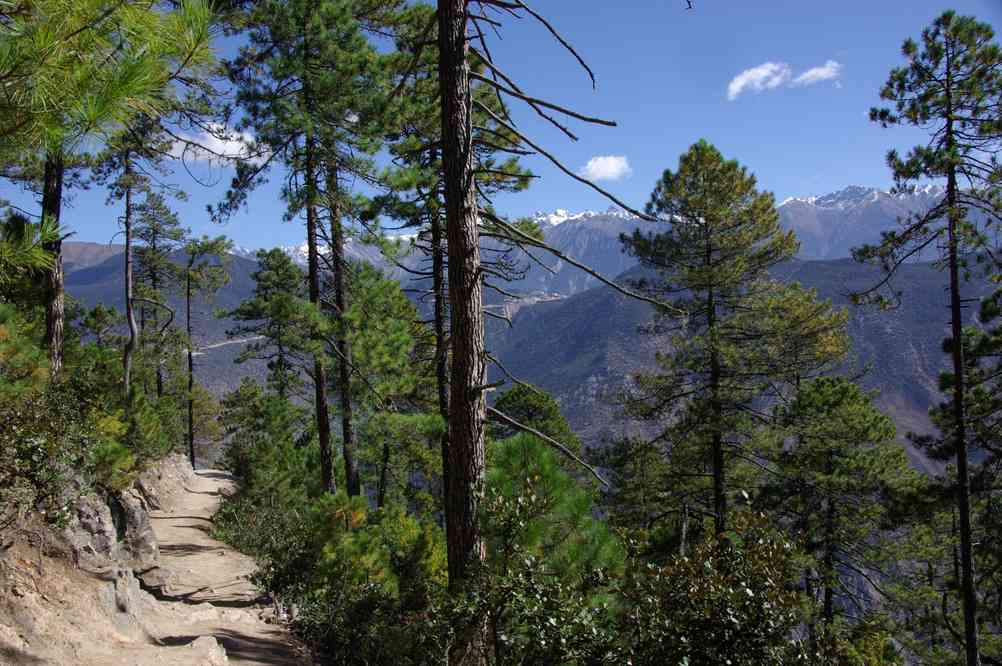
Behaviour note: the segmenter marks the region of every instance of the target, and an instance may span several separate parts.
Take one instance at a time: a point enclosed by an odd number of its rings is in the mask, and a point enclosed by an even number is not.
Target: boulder
[[[156,565],[159,558],[159,549],[157,540],[150,521],[150,510],[141,493],[133,488],[110,495],[109,504],[115,524],[120,546],[119,562],[140,570],[144,570]]]
[[[103,569],[109,566],[118,556],[119,545],[116,527],[108,503],[102,498],[92,494],[88,494],[79,498],[76,503],[69,524],[62,533],[75,564],[90,570]]]
[[[223,666],[229,663],[225,649],[219,643],[215,637],[211,636],[201,636],[191,643],[187,645],[187,649],[195,652],[206,666]]]

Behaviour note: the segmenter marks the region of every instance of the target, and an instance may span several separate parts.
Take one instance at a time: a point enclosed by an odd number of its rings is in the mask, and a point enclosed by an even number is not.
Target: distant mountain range
[[[882,232],[895,228],[899,220],[928,209],[943,197],[942,187],[931,185],[901,193],[893,193],[869,187],[853,186],[826,195],[786,199],[777,206],[782,226],[796,232],[801,242],[800,260],[849,258],[853,247],[878,242]],[[532,218],[541,226],[546,241],[555,248],[612,279],[637,263],[623,252],[620,234],[632,234],[636,229],[657,231],[658,224],[644,221],[614,206],[606,210],[573,212],[564,209],[536,213]],[[527,271],[524,279],[509,286],[510,290],[527,295],[569,296],[600,284],[597,279],[544,252],[534,252],[537,261],[525,260]],[[121,252],[121,246],[90,243],[66,243],[67,272],[93,265]],[[346,242],[346,252],[350,258],[379,266],[389,274],[404,281],[408,280],[406,271],[385,261],[376,247],[350,237]],[[306,244],[281,248],[302,265],[307,265]],[[417,268],[422,259],[415,250],[404,256],[401,262],[406,268]],[[234,255],[254,261],[256,250],[236,247]],[[400,237],[405,248],[412,237]],[[920,258],[930,260],[931,255]]]
[[[939,186],[931,185],[901,193],[892,193],[868,187],[852,186],[826,196],[787,199],[778,206],[781,222],[785,228],[794,230],[801,242],[800,259],[837,259],[851,256],[852,247],[879,242],[882,232],[894,229],[898,221],[928,210],[942,199],[945,190]],[[930,259],[931,255],[922,258]]]
[[[506,287],[521,297],[504,299],[493,295],[492,306],[505,308],[515,326],[491,325],[489,347],[511,372],[554,393],[585,441],[595,444],[623,428],[607,398],[624,385],[631,373],[650,367],[655,350],[666,343],[638,330],[651,316],[650,306],[627,298],[559,259],[537,252],[538,265],[531,263],[524,280]],[[880,391],[879,403],[893,415],[901,430],[928,431],[927,409],[939,398],[936,378],[945,365],[940,343],[946,334],[943,277],[930,263],[915,263],[902,268],[897,285],[903,292],[903,306],[888,313],[853,307],[850,328],[858,368],[869,368],[863,383]],[[863,187],[852,187],[824,196],[784,200],[778,207],[782,223],[801,237],[801,256],[776,270],[778,279],[799,281],[837,304],[846,304],[848,293],[875,283],[877,271],[846,258],[851,247],[880,240],[880,233],[893,228],[899,218],[927,209],[942,197],[942,190],[932,186],[900,195]],[[602,211],[536,213],[548,243],[609,277],[625,279],[639,270],[634,259],[622,252],[619,234],[658,227],[614,208]],[[67,242],[64,247],[68,293],[90,305],[100,302],[122,308],[122,246]],[[198,305],[198,341],[203,347],[224,341],[230,322],[211,316],[216,309],[230,309],[249,296],[253,289],[253,251],[239,250],[233,259],[230,282],[212,303]],[[237,343],[205,350],[199,361],[207,385],[220,393],[236,385],[243,374],[263,375],[263,368],[253,364],[236,366],[231,362],[241,348]],[[410,282],[405,271],[386,264],[376,248],[351,239],[346,248],[350,257],[378,265],[403,282]],[[305,247],[283,248],[298,262],[305,264]],[[987,292],[987,285],[971,284],[967,296],[977,297]],[[403,259],[404,265],[417,266],[421,258],[415,251]],[[918,463],[927,464],[918,452],[913,452]]]

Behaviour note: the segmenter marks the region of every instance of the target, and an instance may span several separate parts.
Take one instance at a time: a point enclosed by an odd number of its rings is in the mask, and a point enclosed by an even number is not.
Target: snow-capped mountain
[[[941,186],[929,185],[900,192],[891,192],[875,188],[853,185],[838,191],[822,195],[787,199],[777,206],[782,226],[796,232],[801,242],[800,259],[833,259],[850,257],[852,247],[879,242],[882,232],[894,229],[900,220],[929,209],[939,201],[945,192]],[[532,218],[540,224],[548,243],[611,278],[633,266],[634,259],[623,254],[619,236],[640,229],[656,230],[658,224],[646,222],[615,206],[603,212],[588,210],[576,213],[565,209],[536,213]],[[543,263],[554,272],[533,265],[522,287],[528,291],[544,291],[572,294],[595,285],[597,280],[551,257],[542,257]]]
[[[350,260],[366,262],[378,267],[385,272],[396,277],[401,277],[400,269],[390,264],[385,258],[378,247],[364,243],[353,237],[345,238],[345,253]],[[308,246],[304,243],[300,245],[285,246],[279,247],[298,264],[305,267],[308,262]],[[237,246],[231,251],[234,255],[256,261],[257,250]],[[406,242],[410,238],[401,237],[402,242]],[[326,252],[325,248],[321,245],[321,253]]]
[[[782,226],[796,232],[801,242],[800,259],[836,259],[850,256],[852,247],[878,242],[882,232],[893,229],[899,220],[930,208],[943,196],[943,189],[936,184],[895,193],[856,185],[819,196],[789,198],[777,206]],[[537,212],[531,218],[540,225],[546,240],[550,245],[608,277],[614,278],[632,267],[637,261],[623,252],[620,234],[632,234],[636,229],[657,231],[658,224],[647,222],[614,205],[604,211],[586,210],[576,212],[563,208],[547,212]],[[555,294],[566,296],[586,290],[598,284],[596,279],[546,252],[534,251],[535,260],[525,260],[526,272],[524,279],[507,288],[526,294]],[[345,246],[349,258],[368,262],[405,281],[410,281],[406,271],[385,261],[378,248],[349,237]],[[302,266],[307,259],[306,245],[282,248]],[[418,252],[408,255],[405,250],[402,262],[415,269],[422,259]],[[238,248],[234,254],[254,259],[254,251]],[[401,238],[406,247],[410,238]]]
[[[881,232],[893,230],[899,221],[929,209],[943,197],[944,189],[937,185],[929,185],[902,192],[892,192],[861,186],[850,186],[842,190],[821,196],[787,199],[778,208],[782,225],[796,232],[801,242],[800,257],[806,259],[831,259],[850,256],[852,248],[865,244],[879,242]]]
[[[623,210],[617,206],[613,205],[603,212],[588,210],[574,213],[566,209],[558,209],[549,213],[538,210],[532,217],[533,221],[541,225],[544,229],[549,226],[556,226],[568,221],[575,222],[589,221],[594,218],[629,220],[637,219],[633,215]]]

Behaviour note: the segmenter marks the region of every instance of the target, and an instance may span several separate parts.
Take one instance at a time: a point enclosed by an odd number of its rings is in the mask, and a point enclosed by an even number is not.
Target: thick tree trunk
[[[478,527],[477,513],[483,491],[485,399],[483,388],[485,373],[484,323],[479,242],[479,224],[473,173],[468,51],[465,33],[467,21],[465,0],[439,0],[439,24],[443,154],[449,266],[448,279],[451,317],[450,438],[449,470],[451,481],[446,505],[450,579],[454,587],[462,582],[471,564],[483,558],[484,546]]]
[[[445,425],[440,442],[442,462],[442,492],[443,504],[448,494],[449,424],[449,366],[448,362],[449,348],[446,317],[447,292],[445,284],[445,248],[443,240],[441,216],[438,211],[434,211],[431,222],[432,242],[432,263],[434,302],[435,364],[438,409]]]
[[[306,214],[307,219],[308,287],[310,301],[319,309],[321,305],[321,288],[318,246],[317,183],[315,155],[315,145],[312,136],[306,138],[306,167],[304,175],[305,185],[307,189]],[[329,493],[336,493],[336,482],[333,472],[333,461],[329,410],[327,398],[327,381],[326,370],[323,364],[322,351],[318,351],[314,359],[314,368],[313,377],[315,392],[315,411],[321,462],[322,486]]]
[[[131,409],[133,356],[136,348],[138,337],[138,329],[134,310],[133,291],[133,262],[132,245],[133,241],[132,222],[132,188],[130,180],[131,174],[131,161],[126,155],[125,164],[125,209],[124,220],[125,242],[125,298],[126,316],[129,332],[123,355],[125,409],[128,415]]]
[[[485,379],[484,321],[477,204],[473,167],[467,28],[467,0],[438,0],[439,39],[439,75],[448,252],[448,278],[451,320],[450,332],[452,359],[450,383],[449,454],[446,471],[449,479],[445,507],[446,517],[449,583],[453,592],[462,592],[472,569],[485,558],[485,546],[479,524],[479,511],[484,488],[486,402],[483,387]],[[486,623],[483,618],[471,618],[469,628],[461,632],[449,655],[451,664],[485,664],[484,652]]]
[[[307,129],[305,141],[305,171],[303,175],[306,200],[308,267],[308,288],[310,301],[317,309],[321,309],[321,282],[318,247],[318,171],[316,153],[316,141],[312,129]],[[336,479],[334,475],[326,370],[323,363],[323,349],[315,354],[313,375],[315,394],[315,411],[321,466],[322,486],[325,491],[332,494],[336,492]],[[302,18],[303,54],[303,71],[311,72],[311,47],[309,41],[309,22],[314,7],[308,4]],[[313,113],[313,105],[311,81],[310,76],[304,76],[302,86],[303,104],[308,115]],[[318,337],[315,342],[322,344]]]
[[[186,306],[187,360],[188,375],[187,382],[188,389],[187,394],[187,418],[188,422],[187,435],[188,451],[190,463],[194,470],[196,466],[195,459],[194,428],[193,421],[194,417],[193,408],[194,374],[193,331],[191,306],[192,300],[191,267],[190,258],[186,273]]]
[[[47,272],[45,280],[46,332],[45,342],[49,350],[50,370],[54,377],[62,369],[65,316],[65,280],[61,250],[61,238],[52,243],[46,244],[44,249],[53,255],[53,267]],[[65,166],[62,153],[47,153],[44,169],[42,212],[44,218],[60,224]]]
[[[337,168],[329,165],[327,173],[327,189],[331,228],[334,301],[338,321],[336,345],[338,360],[338,389],[340,398],[343,452],[346,476],[346,489],[349,496],[359,496],[361,492],[358,463],[355,453],[355,441],[353,423],[351,384],[351,348],[347,338],[347,296],[345,284],[346,265],[344,249],[344,235],[338,202],[339,182]]]
[[[965,650],[968,666],[980,666],[977,620],[977,599],[974,580],[970,504],[970,488],[966,433],[966,378],[964,361],[963,338],[962,302],[960,288],[958,245],[957,183],[955,169],[951,169],[948,178],[947,194],[948,212],[948,240],[952,349],[952,361],[954,377],[953,396],[953,421],[957,475],[956,497],[961,541],[961,594],[963,603],[964,619]],[[952,145],[952,139],[948,134],[947,142]]]

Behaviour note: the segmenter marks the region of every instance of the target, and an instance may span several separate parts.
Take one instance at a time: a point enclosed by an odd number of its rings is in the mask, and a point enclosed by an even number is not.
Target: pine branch
[[[568,448],[556,440],[533,428],[517,421],[494,407],[488,406],[487,410],[489,415],[495,420],[503,424],[538,438],[570,459],[586,469],[605,487],[611,486],[599,473],[595,468],[587,463]]]

